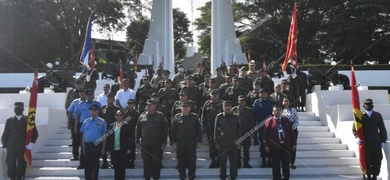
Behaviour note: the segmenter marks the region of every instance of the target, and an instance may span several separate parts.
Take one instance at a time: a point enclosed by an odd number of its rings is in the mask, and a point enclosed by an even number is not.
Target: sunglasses
[[[117,114],[114,116],[124,116],[121,114]]]

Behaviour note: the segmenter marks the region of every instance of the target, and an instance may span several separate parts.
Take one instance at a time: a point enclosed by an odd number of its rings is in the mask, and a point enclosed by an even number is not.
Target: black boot
[[[266,168],[267,164],[266,166],[266,158],[264,157],[263,156],[262,161],[260,168]]]
[[[245,168],[252,168],[252,166],[247,162],[249,161],[244,161],[243,166]]]
[[[242,168],[241,167],[241,161],[239,159],[237,166],[238,169]]]
[[[218,168],[218,165],[216,160],[214,159],[213,159],[209,166],[209,168]]]
[[[268,168],[272,168],[272,162],[271,157],[268,157],[267,166]]]

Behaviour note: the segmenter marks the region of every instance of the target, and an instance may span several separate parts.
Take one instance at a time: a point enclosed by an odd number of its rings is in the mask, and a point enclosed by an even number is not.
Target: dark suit
[[[282,163],[283,175],[284,179],[289,179],[290,175],[290,167],[289,169],[290,157],[289,152],[291,152],[292,147],[296,145],[295,137],[293,133],[292,126],[291,122],[285,117],[281,117],[281,124],[283,135],[280,135],[279,126],[279,120],[275,117],[266,120],[264,127],[263,142],[266,148],[268,147],[270,148],[270,152],[272,159],[272,163],[273,179],[281,180],[280,166],[280,162]]]
[[[115,122],[110,125],[108,133],[110,134],[110,135],[107,140],[107,151],[112,153],[111,154],[111,160],[114,167],[115,173],[115,179],[118,180],[124,180],[125,178],[126,158],[127,154],[127,150],[131,150],[130,143],[131,145],[130,136],[131,136],[130,127],[128,123],[124,122],[120,128],[119,143],[119,150],[115,150],[115,139],[116,133],[118,133],[119,132],[113,129],[116,127],[116,122]]]
[[[282,106],[282,104],[283,98],[287,97],[287,95],[283,93],[278,94],[275,92],[270,95],[270,99],[274,102],[274,105]],[[289,102],[292,103],[294,102]]]

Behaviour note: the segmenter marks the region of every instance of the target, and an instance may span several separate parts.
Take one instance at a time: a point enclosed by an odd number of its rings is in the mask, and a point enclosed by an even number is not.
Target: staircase
[[[298,128],[299,132],[298,139],[296,164],[297,169],[291,171],[291,179],[297,180],[322,179],[332,180],[355,179],[362,179],[359,163],[353,151],[348,150],[347,145],[341,144],[341,140],[335,137],[334,133],[330,132],[328,127],[324,125],[312,112],[299,112],[300,124]],[[28,179],[36,179],[40,180],[47,179],[83,179],[84,170],[77,170],[78,161],[70,161],[71,155],[71,147],[67,146],[71,142],[69,130],[64,127],[54,136],[53,136],[41,150],[33,155],[33,168],[27,172]],[[251,169],[240,168],[238,174],[238,179],[243,179],[252,180],[272,179],[272,172],[271,168],[259,168],[261,160],[258,149],[260,147],[252,145],[250,151],[251,159],[250,164],[254,167]],[[210,162],[208,155],[208,147],[204,145],[198,150],[197,157],[197,166],[196,179],[214,180],[219,178],[219,169],[210,169],[207,167]],[[161,171],[161,179],[178,179],[178,172],[175,168],[177,162],[175,153],[169,145],[164,151],[164,156],[163,163],[164,167]],[[136,180],[143,179],[142,161],[139,150],[137,150],[136,169],[126,169],[126,178]],[[114,170],[110,169],[99,170],[99,179],[113,179]]]

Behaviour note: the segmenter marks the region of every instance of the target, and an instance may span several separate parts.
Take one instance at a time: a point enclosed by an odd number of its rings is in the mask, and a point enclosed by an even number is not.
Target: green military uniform
[[[232,106],[237,106],[238,104],[238,96],[242,95],[246,95],[245,91],[242,87],[238,87],[234,88],[235,87],[229,87],[226,91],[225,95],[224,100],[228,100],[232,102]]]
[[[200,122],[199,117],[195,114],[191,112],[188,116],[184,116],[180,113],[175,115],[175,116],[172,120],[172,143],[177,143],[177,155],[178,163],[177,167],[180,175],[180,179],[185,179],[186,175],[185,170],[187,166],[189,170],[188,176],[190,180],[195,179],[196,163],[196,149],[197,143],[202,143],[202,131]]]
[[[126,109],[124,113],[124,122],[126,122],[129,124],[130,132],[130,142],[131,140],[130,147],[131,151],[127,158],[127,164],[126,166],[133,169],[134,168],[135,168],[134,162],[136,157],[135,148],[135,130],[137,122],[139,118],[140,114],[137,110],[133,109],[133,110]],[[134,100],[129,100],[129,102],[134,103],[135,103]]]
[[[199,111],[201,108],[202,95],[200,89],[196,86],[188,87],[190,86],[186,86],[181,90],[184,91],[187,93],[188,99],[189,100],[193,101],[195,106],[194,108],[194,112],[199,112]]]
[[[145,109],[147,100],[150,99],[150,98],[152,94],[157,92],[157,90],[152,85],[148,85],[148,86],[143,85],[137,89],[136,94],[135,100],[136,106],[137,107],[138,105],[138,111],[143,112]]]
[[[240,86],[241,87],[244,89],[244,94],[246,95],[251,91],[253,86],[252,84],[252,80],[246,76],[244,77],[240,77],[238,78]]]
[[[218,165],[217,159],[218,155],[218,151],[215,146],[214,135],[214,126],[216,117],[221,111],[222,113],[222,101],[218,100],[218,101],[209,100],[207,101],[206,101],[202,109],[202,113],[201,118],[203,130],[207,134],[209,149],[209,155],[212,159],[212,163],[210,164],[210,168],[217,167]]]
[[[272,94],[274,91],[274,82],[268,77],[260,77],[256,78],[255,82],[261,84],[260,87],[264,89],[265,89],[268,94]]]
[[[176,74],[175,74],[172,80],[173,82],[173,86],[175,89],[179,89],[180,82],[184,81],[184,77],[183,73],[178,73]]]
[[[252,107],[253,104],[255,100],[259,98],[259,94],[258,90],[254,90],[250,91],[247,95],[247,106]]]
[[[221,99],[226,100],[223,98],[227,97],[224,95],[226,94],[226,90],[230,87],[232,86],[226,83],[225,83],[223,84],[219,87],[219,91],[220,97]]]

